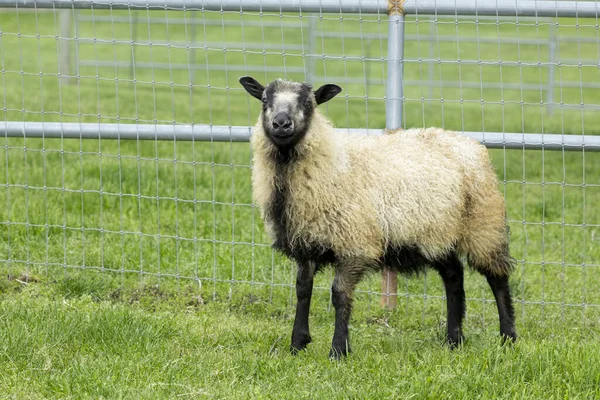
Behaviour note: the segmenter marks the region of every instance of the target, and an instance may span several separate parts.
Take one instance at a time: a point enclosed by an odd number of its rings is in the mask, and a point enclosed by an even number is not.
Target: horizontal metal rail
[[[153,124],[105,124],[89,123],[29,122],[7,121],[0,124],[0,137],[31,138],[98,139],[145,140],[205,141],[222,142],[249,142],[252,127],[242,126],[179,125]],[[475,139],[490,148],[560,150],[576,151],[600,151],[600,136],[520,133],[482,132],[459,132],[465,135]],[[381,129],[336,129],[342,132],[377,135],[384,133]]]
[[[238,49],[250,48],[257,49],[271,49],[292,48],[297,50],[307,47],[301,44],[290,44],[255,42],[206,42],[202,40],[176,41],[143,41],[117,40],[116,43],[131,45],[177,45],[186,47],[202,49],[206,46],[222,47]],[[406,41],[417,41],[426,42],[433,37],[436,42],[461,43],[487,43],[505,45],[518,45],[549,46],[551,42],[547,39],[528,39],[497,37],[440,36],[424,34],[405,34]],[[350,39],[387,42],[387,36],[377,33],[337,32],[315,31],[314,35],[318,38]],[[558,41],[562,44],[571,43],[588,43],[595,44],[599,42],[596,38],[587,37],[561,36]],[[63,39],[88,44],[95,44],[99,42],[97,38],[80,37],[76,38],[64,37]],[[100,41],[108,44],[114,44],[113,39]],[[596,59],[589,59],[589,63],[599,64]],[[145,24],[146,19],[138,21]],[[283,28],[286,29],[290,27],[284,24]],[[234,26],[240,26],[239,21]],[[279,24],[278,29],[283,27]]]
[[[282,72],[302,74],[306,71],[303,67],[270,67],[257,65],[225,64],[194,64],[172,63],[146,62],[142,62],[136,61],[133,66],[135,68],[160,69],[183,70],[211,70],[237,72],[254,72],[275,73]],[[129,62],[97,60],[82,60],[77,63],[81,67],[117,68],[133,68]]]
[[[243,126],[214,126],[201,124],[191,125],[141,124],[76,123],[8,121],[0,123],[0,137],[53,138],[78,139],[110,139],[133,140],[166,140],[191,141],[240,142],[249,142],[252,128]],[[371,129],[339,129],[348,132],[367,134],[379,133],[379,130]]]
[[[249,42],[245,43],[235,42],[222,42],[198,40],[194,41],[166,40],[138,40],[132,41],[91,38],[69,38],[63,40],[68,40],[72,42],[77,42],[78,45],[110,44],[115,45],[139,46],[143,47],[152,46],[168,47],[178,49],[214,50],[225,51],[233,51],[242,52],[245,50],[272,50],[287,51],[294,50],[301,51],[306,47],[301,44],[273,43]]]
[[[128,0],[124,1],[102,0],[97,1],[81,0],[0,0],[0,7],[43,8],[104,9],[129,9],[188,10],[232,11],[263,12],[329,12],[383,14],[387,13],[387,0],[326,0],[255,0],[244,4],[239,0]]]
[[[226,49],[230,51],[257,50],[302,50],[308,47],[300,43],[294,44],[259,42],[219,42],[199,40],[180,41],[150,40],[103,39],[84,37],[72,38],[64,37],[60,39],[83,44],[105,44],[135,46],[159,46],[190,49],[203,49],[210,48],[222,50]],[[434,39],[434,42],[463,43],[476,43],[483,44],[488,43],[502,45],[516,45],[549,46],[550,42],[546,40],[507,38],[477,38],[456,36],[433,38],[423,35],[405,35],[407,41],[426,43],[431,43],[430,39]],[[347,40],[352,39],[363,40],[368,42],[377,41],[387,42],[387,37],[382,36],[366,34],[354,33],[316,32],[316,38],[330,38]],[[595,59],[588,59],[582,64],[596,67],[599,61]],[[560,37],[560,43],[572,42],[576,43],[578,41]],[[577,66],[580,60],[572,59],[573,66]],[[438,62],[438,60],[418,60],[425,62]],[[309,54],[315,57],[322,57],[322,54]],[[376,61],[380,63],[380,59],[369,59],[365,61]],[[596,39],[587,43],[597,43]],[[546,66],[548,63],[541,64]]]
[[[192,10],[198,9],[220,11],[275,12],[322,12],[376,14],[387,14],[388,0],[257,0],[244,4],[239,0],[130,0],[124,1],[102,0],[0,0],[0,8],[51,8],[94,9],[127,9]],[[466,15],[489,16],[524,16],[547,17],[584,17],[597,18],[600,13],[600,2],[578,2],[562,0],[558,1],[546,0],[505,0],[501,2],[495,1],[467,0],[407,0],[404,6],[405,12],[410,15]]]
[[[586,17],[597,18],[600,13],[600,2],[525,0],[486,1],[478,0],[407,0],[405,4],[406,14],[448,15],[506,16],[560,17]]]
[[[195,25],[232,26],[239,26],[240,22],[236,20],[211,19],[191,16],[186,18],[170,18],[149,17],[145,15],[131,16],[126,17],[94,15],[76,14],[77,21],[94,22],[117,23],[129,23],[133,22],[165,24],[174,25],[172,24]],[[432,20],[420,20],[420,22],[452,23],[456,20],[473,20],[472,16],[466,15],[432,15]],[[247,20],[243,21],[244,26],[257,27],[265,27],[280,28],[282,25],[280,21],[276,22],[272,22],[261,20]],[[531,24],[536,22],[540,25],[545,25],[556,24],[551,20],[540,23],[539,18],[533,17],[520,17],[519,21],[524,22],[529,21]],[[311,22],[294,22],[286,21],[284,27],[287,28],[308,28]],[[496,16],[478,16],[477,20],[484,21],[497,22]],[[355,18],[361,14],[351,14],[347,13],[346,18]],[[306,18],[316,19],[320,18],[317,13]]]
[[[229,26],[238,27],[241,25],[239,20],[211,19],[193,15],[186,18],[162,18],[142,16],[131,16],[127,17],[92,15],[76,15],[77,22],[114,23],[164,24],[175,25],[185,25],[189,26],[193,25],[210,26]],[[254,27],[271,28],[281,28],[282,26],[287,29],[296,29],[307,28],[310,24],[302,22],[294,22],[286,21],[283,26],[281,21],[273,22],[261,20],[257,21],[249,20],[242,23],[244,27],[250,26]]]

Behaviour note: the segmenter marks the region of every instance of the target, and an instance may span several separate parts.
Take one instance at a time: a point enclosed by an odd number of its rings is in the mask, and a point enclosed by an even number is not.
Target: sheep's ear
[[[262,95],[264,91],[264,87],[257,81],[253,78],[249,76],[246,76],[239,78],[239,82],[250,95],[260,100],[262,99]]]
[[[334,97],[342,91],[342,89],[340,86],[333,84],[327,84],[322,86],[314,92],[316,102],[318,105],[324,103],[328,101]]]

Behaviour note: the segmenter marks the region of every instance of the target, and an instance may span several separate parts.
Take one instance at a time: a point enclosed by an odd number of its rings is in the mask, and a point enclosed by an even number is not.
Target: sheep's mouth
[[[288,126],[278,127],[273,127],[271,130],[271,135],[274,137],[283,138],[292,137],[294,133],[293,124],[290,123]]]
[[[294,125],[291,127],[286,127],[284,128],[280,127],[276,129],[266,129],[265,133],[269,141],[276,147],[281,150],[286,150],[294,147],[303,139],[306,134],[307,130],[304,125]]]
[[[293,130],[277,130],[279,131],[275,131],[271,132],[271,140],[277,145],[285,145],[290,143],[293,139],[295,135]]]
[[[290,130],[291,131],[275,132],[272,135],[273,139],[274,138],[282,140],[288,139],[294,136],[294,132]]]

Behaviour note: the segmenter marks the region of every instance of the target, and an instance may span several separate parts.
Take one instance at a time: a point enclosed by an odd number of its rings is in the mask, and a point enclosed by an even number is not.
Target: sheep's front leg
[[[354,261],[350,262],[339,263],[336,267],[336,272],[332,288],[332,303],[335,309],[335,326],[331,350],[329,354],[330,358],[338,359],[346,355],[351,351],[350,347],[348,326],[352,308],[353,294],[355,288],[363,274],[364,264]]]
[[[306,348],[307,344],[311,342],[311,337],[309,331],[309,312],[313,286],[313,278],[315,270],[315,264],[311,262],[297,263],[297,276],[296,285],[297,303],[291,343],[291,352],[296,355],[297,352]]]

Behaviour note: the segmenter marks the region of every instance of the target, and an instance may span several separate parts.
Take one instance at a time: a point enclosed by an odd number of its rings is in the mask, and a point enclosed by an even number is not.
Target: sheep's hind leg
[[[297,354],[301,350],[305,349],[307,345],[312,341],[309,330],[309,312],[313,286],[313,278],[315,270],[315,264],[311,262],[297,263],[297,272],[296,289],[297,299],[296,312],[292,334],[291,345],[290,349],[293,354]]]
[[[363,263],[354,260],[352,261],[339,262],[336,266],[336,272],[332,288],[332,303],[335,309],[335,326],[331,349],[329,354],[329,358],[338,359],[346,355],[351,351],[349,339],[348,325],[351,313],[354,290],[361,278],[365,267]]]
[[[500,332],[503,340],[508,340],[515,341],[517,338],[514,319],[514,310],[509,285],[509,279],[507,275],[498,276],[491,274],[485,274],[485,275],[494,295],[496,302],[499,315],[500,327]]]
[[[447,303],[447,333],[446,340],[451,347],[455,347],[461,343],[464,338],[462,332],[462,322],[465,314],[466,306],[465,301],[463,265],[456,253],[452,252],[446,259],[437,262],[433,264],[433,268],[437,270],[442,278],[445,288]]]

